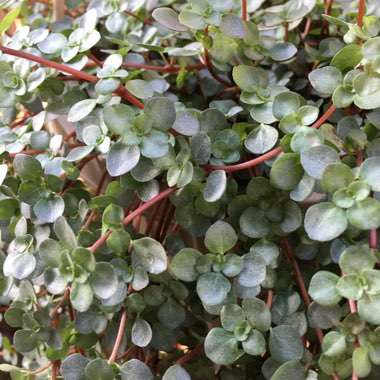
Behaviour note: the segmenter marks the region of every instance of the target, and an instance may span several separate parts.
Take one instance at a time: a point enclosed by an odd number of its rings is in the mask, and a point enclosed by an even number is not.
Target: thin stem
[[[267,295],[267,302],[266,302],[268,309],[271,309],[273,301],[273,289],[269,289]]]
[[[364,0],[359,0],[358,14],[357,19],[357,25],[360,27],[362,27],[363,23],[363,19],[365,10],[366,1]]]
[[[155,197],[138,208],[130,214],[124,218],[123,223],[125,225],[129,224],[136,217],[147,210],[154,205],[159,202],[167,198],[171,194],[177,190],[176,186],[165,190]],[[89,248],[90,252],[94,252],[101,246],[102,246],[109,236],[110,234],[110,230],[103,235]]]
[[[170,209],[168,215],[167,215],[165,223],[161,231],[159,241],[162,242],[164,241],[168,230],[172,221],[173,217],[175,213],[175,207],[172,205],[170,205]]]
[[[220,77],[215,71],[212,65],[212,63],[210,59],[209,54],[207,49],[204,49],[204,63],[207,67],[208,70],[214,79],[225,86],[230,87],[233,85],[229,82]]]
[[[35,55],[21,51],[19,51],[9,48],[0,45],[0,49],[3,53],[22,58],[35,62],[78,77],[92,83],[96,83],[100,80],[96,76],[74,69],[58,63]],[[140,109],[144,109],[144,104],[127,91],[121,84],[115,92],[115,93],[131,103]]]
[[[51,362],[50,362],[45,365],[33,371],[29,372],[28,371],[28,375],[35,375],[40,373],[46,370],[51,367],[53,363]]]
[[[25,150],[27,151],[23,151],[14,153],[10,153],[8,156],[9,158],[13,158],[20,154],[30,155],[34,155],[41,154],[45,153],[45,150]]]
[[[377,249],[377,229],[373,229],[369,231],[369,247],[373,249]]]
[[[247,21],[247,0],[242,0],[242,19],[243,21]]]
[[[53,21],[56,22],[62,21],[64,18],[65,11],[64,9],[65,7],[64,0],[53,0]]]
[[[178,365],[182,365],[186,363],[190,360],[195,356],[204,352],[204,347],[203,343],[202,343],[186,353],[186,354],[176,361],[177,366]]]
[[[54,317],[57,312],[61,307],[69,296],[70,294],[70,290],[71,289],[67,288],[61,300],[56,306],[49,314],[49,315],[51,318]]]
[[[188,66],[169,65],[161,66],[149,65],[145,64],[141,64],[129,62],[124,62],[121,67],[129,68],[144,69],[144,70],[161,72],[170,73],[177,73],[182,69],[183,69],[187,71],[196,71],[201,69],[206,66],[204,64],[200,64]],[[99,66],[94,62],[90,62],[85,65],[89,67],[95,66]]]
[[[284,150],[280,147],[277,147],[261,156],[249,161],[244,162],[239,164],[222,166],[218,166],[207,164],[203,167],[210,170],[223,170],[227,172],[231,172],[243,170],[260,164],[280,154]],[[310,127],[314,128],[318,128],[335,112],[336,108],[334,105],[331,105],[327,111]]]
[[[124,13],[132,17],[133,17],[147,25],[148,25],[152,26],[153,25],[153,21],[148,19],[142,20],[140,17],[133,13],[127,10],[125,10]]]
[[[295,256],[293,252],[293,249],[289,243],[285,238],[281,241],[286,255],[293,265],[294,270],[296,275],[297,281],[299,287],[304,301],[307,307],[312,303],[309,297],[301,271]],[[323,331],[319,328],[315,328],[316,334],[321,345],[323,341]]]
[[[127,317],[127,311],[128,310],[124,309],[121,318],[119,328],[114,347],[113,348],[111,355],[108,361],[110,363],[115,362],[118,350],[119,350],[122,341],[126,323]]]

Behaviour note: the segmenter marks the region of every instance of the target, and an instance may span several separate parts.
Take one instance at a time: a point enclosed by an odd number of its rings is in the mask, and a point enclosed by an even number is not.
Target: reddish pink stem
[[[130,214],[124,218],[123,223],[125,225],[129,224],[136,217],[147,210],[154,205],[159,202],[166,198],[178,189],[174,186],[173,188],[169,188],[165,190],[155,197],[138,208]],[[109,236],[111,231],[108,231],[97,240],[89,249],[92,253],[96,251],[99,247],[103,245]]]
[[[116,357],[122,341],[126,323],[127,317],[127,311],[128,310],[124,309],[120,322],[119,328],[117,336],[113,350],[110,357],[108,361],[110,363],[115,362]]]

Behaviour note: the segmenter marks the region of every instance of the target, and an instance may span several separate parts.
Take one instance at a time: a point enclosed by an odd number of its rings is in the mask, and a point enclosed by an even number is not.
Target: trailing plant
[[[7,0],[0,2],[3,17],[0,26],[0,221],[1,243],[0,299],[2,316],[13,331],[3,335],[0,370],[9,373],[12,379],[121,380],[254,379],[379,379],[380,369],[380,259],[377,231],[380,224],[380,13],[377,0],[226,0],[222,1],[104,0],[55,2]],[[101,169],[85,170],[95,160]]]

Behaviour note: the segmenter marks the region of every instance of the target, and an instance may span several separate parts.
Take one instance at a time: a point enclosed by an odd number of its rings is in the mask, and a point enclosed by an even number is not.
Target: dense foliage
[[[14,332],[2,337],[2,371],[10,373],[11,379],[120,380],[256,379],[291,380],[380,378],[380,278],[377,230],[380,226],[380,13],[379,0],[187,0],[114,0],[66,1],[65,14],[61,2],[7,0],[0,2],[3,17],[0,26],[0,268],[1,315]],[[91,160],[99,163],[100,169],[84,172]],[[60,122],[73,129],[56,129]]]

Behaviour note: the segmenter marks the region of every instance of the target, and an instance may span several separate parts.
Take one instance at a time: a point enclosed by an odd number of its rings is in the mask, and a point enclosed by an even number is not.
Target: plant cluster
[[[116,380],[260,379],[279,380],[380,378],[380,258],[377,231],[380,226],[380,26],[378,0],[129,0],[65,1],[32,1],[8,0],[0,2],[3,18],[0,24],[0,289],[1,315],[15,333],[2,336],[1,369],[13,379]],[[63,133],[51,127],[66,118],[72,129]],[[103,170],[83,174],[90,161],[98,161]],[[57,18],[59,6],[65,15]]]

